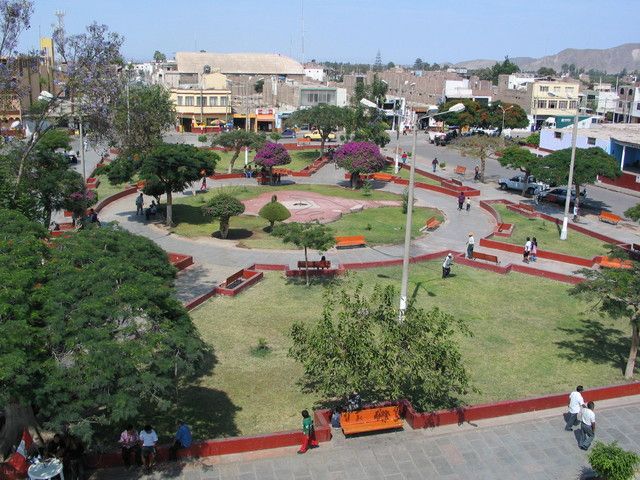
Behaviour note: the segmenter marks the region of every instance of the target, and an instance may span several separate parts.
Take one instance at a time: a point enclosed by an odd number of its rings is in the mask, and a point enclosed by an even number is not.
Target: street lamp
[[[410,257],[409,252],[411,239],[412,221],[412,216],[414,196],[415,170],[418,123],[423,119],[429,119],[433,117],[450,113],[458,113],[465,110],[465,106],[461,103],[457,103],[444,112],[431,114],[427,114],[418,119],[416,115],[413,131],[412,156],[409,179],[407,206],[408,204],[405,233],[402,278],[401,285],[399,320],[402,321],[405,315],[408,303],[407,298],[408,283],[409,263]]]
[[[504,131],[505,125],[505,116],[506,112],[515,107],[512,105],[505,109],[501,104],[498,104],[498,106],[502,111],[502,125],[501,134],[503,134],[502,132]]]

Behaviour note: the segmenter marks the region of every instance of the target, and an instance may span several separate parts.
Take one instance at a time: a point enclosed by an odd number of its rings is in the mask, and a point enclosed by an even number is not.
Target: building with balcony
[[[536,80],[528,86],[531,94],[530,113],[534,125],[538,128],[549,118],[563,116],[573,117],[579,105],[579,83],[576,81],[566,81],[550,79],[544,80]]]
[[[622,85],[618,87],[617,93],[619,98],[614,111],[613,121],[617,123],[640,123],[640,82],[636,82],[635,84]]]

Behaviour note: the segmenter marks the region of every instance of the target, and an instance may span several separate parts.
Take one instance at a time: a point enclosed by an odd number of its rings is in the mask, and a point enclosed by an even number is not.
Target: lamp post
[[[570,163],[564,210],[563,222],[560,237],[561,240],[567,240],[568,232],[568,224],[570,204],[574,170],[578,129],[579,115],[579,104],[576,97],[575,99],[567,97],[560,97],[552,92],[548,92],[550,96],[565,99],[569,101],[576,101],[576,108],[572,132],[572,141]]]
[[[405,229],[405,234],[402,277],[401,283],[400,300],[399,321],[403,321],[408,304],[407,296],[410,253],[411,234],[412,226],[412,216],[414,196],[415,170],[418,122],[425,118],[429,119],[436,116],[451,113],[458,113],[464,111],[465,107],[463,103],[456,103],[448,111],[432,114],[428,114],[418,119],[416,114],[413,131],[412,154],[410,169],[408,192],[408,205]]]
[[[504,131],[505,125],[505,116],[506,112],[515,107],[512,105],[505,109],[500,103],[498,106],[501,109],[502,113],[502,123],[501,134],[503,134],[502,132]]]

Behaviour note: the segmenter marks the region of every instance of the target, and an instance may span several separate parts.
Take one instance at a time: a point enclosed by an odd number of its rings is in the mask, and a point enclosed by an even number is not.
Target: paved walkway
[[[145,477],[156,479],[205,480],[290,480],[296,479],[321,480],[352,480],[371,479],[390,480],[413,479],[440,479],[457,480],[568,479],[589,478],[590,471],[586,457],[587,453],[577,447],[576,434],[564,431],[563,408],[545,411],[481,421],[476,424],[455,425],[415,431],[407,427],[404,431],[363,436],[346,439],[340,432],[336,433],[333,440],[304,455],[296,455],[294,447],[207,458],[176,465],[159,465],[157,471]],[[640,452],[640,398],[636,396],[596,403],[596,440],[607,442],[615,440],[625,449]],[[125,480],[139,478],[139,472],[127,472],[121,469],[109,469],[94,473],[92,480]]]

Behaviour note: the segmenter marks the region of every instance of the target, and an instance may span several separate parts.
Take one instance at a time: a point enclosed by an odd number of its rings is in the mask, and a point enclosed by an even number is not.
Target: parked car
[[[567,189],[566,187],[560,187],[543,191],[538,194],[538,199],[544,201],[559,203],[563,203],[566,201]],[[586,189],[582,189],[580,192],[581,202],[586,198]],[[576,197],[575,193],[575,189],[572,189],[570,202],[574,203]]]
[[[499,187],[504,190],[510,189],[511,190],[525,191],[526,194],[531,195],[539,193],[550,188],[549,185],[539,181],[537,181],[535,177],[530,175],[525,182],[524,175],[517,175],[511,178],[499,178]]]
[[[291,129],[286,129],[281,132],[281,137],[284,138],[296,138],[297,136],[295,130]]]
[[[304,138],[307,138],[311,140],[320,141],[322,138],[321,134],[319,130],[315,129],[315,130],[308,132],[304,134]],[[336,135],[333,133],[329,133],[328,137],[327,138],[328,141],[332,141],[336,139]]]

